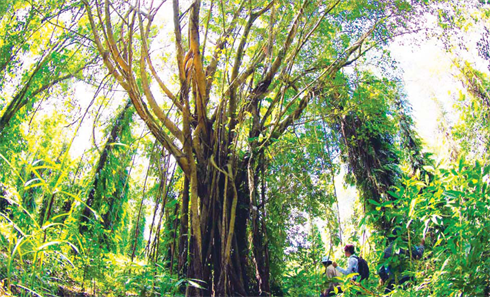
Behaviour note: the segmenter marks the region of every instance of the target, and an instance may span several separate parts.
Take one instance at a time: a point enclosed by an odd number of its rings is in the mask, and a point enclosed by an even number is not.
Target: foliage
[[[28,296],[104,295],[111,296],[202,296],[206,295],[315,296],[328,285],[320,259],[327,255],[344,267],[348,263],[341,250],[346,243],[353,243],[371,267],[371,278],[361,284],[351,281],[352,274],[338,278],[345,296],[384,295],[386,284],[379,284],[376,272],[383,264],[401,268],[400,276],[410,275],[413,280],[395,288],[391,296],[480,296],[489,293],[490,220],[489,181],[489,75],[466,62],[454,62],[464,87],[455,105],[460,120],[446,132],[456,141],[459,158],[437,163],[417,134],[401,75],[387,48],[396,36],[421,31],[432,18],[441,29],[427,30],[426,34],[456,35],[457,26],[467,26],[468,10],[480,7],[473,1],[350,0],[346,1],[183,1],[64,1],[10,0],[0,2],[0,269],[0,294]],[[423,259],[412,260],[406,252],[383,258],[394,229],[393,251],[408,250],[425,239],[426,249]],[[343,180],[356,200],[352,217],[342,222],[341,205],[346,195],[339,186]],[[476,15],[487,21],[484,10]]]
[[[490,226],[490,219],[488,210],[490,166],[481,166],[479,161],[470,162],[460,159],[458,163],[447,166],[440,165],[434,168],[427,168],[433,175],[433,181],[422,181],[415,177],[406,177],[403,182],[403,186],[393,193],[395,210],[392,214],[400,227],[400,237],[396,242],[395,246],[409,250],[411,245],[416,245],[422,237],[426,238],[427,251],[423,260],[419,262],[410,262],[410,270],[419,280],[420,286],[412,288],[412,292],[418,296],[425,296],[429,294],[452,296],[458,296],[462,293],[466,295],[481,295],[487,290],[488,280],[486,276],[488,272],[488,230]],[[373,213],[368,215],[377,215]]]
[[[488,156],[489,144],[490,139],[489,130],[490,120],[489,116],[490,112],[490,96],[489,92],[490,88],[490,80],[486,74],[476,70],[468,63],[461,62],[457,64],[460,71],[460,79],[466,88],[467,93],[460,92],[458,102],[455,106],[460,112],[461,116],[459,122],[455,125],[453,135],[458,141],[462,150],[474,158],[484,158]],[[474,133],[467,133],[467,131],[474,131]]]

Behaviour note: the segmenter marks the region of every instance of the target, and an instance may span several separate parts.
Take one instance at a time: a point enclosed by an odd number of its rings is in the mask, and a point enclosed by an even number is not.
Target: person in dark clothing
[[[425,239],[421,240],[420,244],[412,247],[411,252],[401,248],[395,253],[393,252],[395,240],[397,236],[397,230],[395,229],[392,235],[388,239],[389,243],[384,251],[383,258],[384,263],[380,268],[378,272],[382,283],[386,284],[385,293],[389,293],[394,289],[395,285],[402,285],[409,281],[414,281],[413,276],[407,275],[403,272],[405,272],[409,261],[421,259],[423,256],[425,249]]]

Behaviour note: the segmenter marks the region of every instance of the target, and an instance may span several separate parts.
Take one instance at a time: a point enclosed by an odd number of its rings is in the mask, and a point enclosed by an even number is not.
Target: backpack
[[[354,254],[354,256],[358,261],[358,272],[360,277],[359,281],[361,281],[365,279],[368,279],[370,274],[368,265],[366,261],[361,257],[355,256]]]
[[[382,281],[384,282],[388,280],[391,276],[391,272],[389,266],[387,265],[382,265],[378,271],[378,274]]]

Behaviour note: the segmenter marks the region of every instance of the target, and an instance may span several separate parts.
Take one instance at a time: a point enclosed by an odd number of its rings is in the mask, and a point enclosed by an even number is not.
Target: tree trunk
[[[187,275],[187,268],[188,264],[187,260],[188,244],[189,239],[188,232],[188,215],[189,193],[189,180],[185,177],[184,184],[184,188],[182,194],[182,199],[180,213],[180,221],[179,240],[179,244],[178,271],[180,276]]]
[[[192,259],[196,257],[198,247],[196,238],[192,236],[190,240],[189,251],[189,264],[188,277],[202,280],[202,290],[192,287],[188,289],[187,296],[204,295],[228,296],[236,294],[245,295],[268,295],[270,291],[269,282],[268,257],[267,245],[264,241],[261,233],[265,231],[265,225],[259,220],[259,216],[255,216],[257,229],[246,227],[252,223],[250,210],[251,208],[248,181],[248,174],[246,170],[239,170],[234,178],[230,173],[223,170],[212,170],[206,174],[199,174],[200,180],[200,190],[208,194],[208,198],[202,201],[200,220],[207,223],[202,225],[202,248],[200,252],[203,257],[202,266],[198,266]],[[185,260],[185,235],[181,232],[179,251],[179,271],[184,266]],[[255,261],[250,258],[248,237],[253,239]],[[246,168],[247,160],[240,160],[238,168]],[[255,274],[256,270],[259,274],[257,280],[251,281],[250,276]],[[181,217],[181,230],[185,229],[182,215]],[[257,179],[257,175],[254,171],[252,179]],[[205,168],[198,166],[200,170],[205,171]],[[186,197],[182,201],[184,207]],[[253,266],[253,262],[257,262],[257,266]],[[196,278],[198,274],[202,278]]]
[[[129,100],[118,116],[114,125],[112,128],[108,138],[100,156],[95,171],[95,175],[92,188],[91,188],[86,202],[86,206],[82,212],[80,219],[80,223],[79,230],[82,234],[88,230],[89,221],[92,214],[91,208],[99,203],[101,198],[101,195],[106,192],[104,186],[105,177],[104,176],[103,171],[108,165],[108,158],[114,147],[113,144],[117,142],[121,135],[125,124],[123,119],[128,119],[132,114],[130,101]],[[113,204],[114,200],[121,198],[118,190],[117,190],[112,194],[112,198],[110,204]],[[103,214],[107,220],[111,220],[107,214]],[[119,189],[119,190],[124,191],[124,189]],[[126,182],[122,183],[126,185]]]

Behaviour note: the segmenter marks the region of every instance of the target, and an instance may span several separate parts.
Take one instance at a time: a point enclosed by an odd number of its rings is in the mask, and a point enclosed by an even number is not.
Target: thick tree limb
[[[184,172],[190,173],[189,163],[188,159],[156,122],[143,101],[142,100],[132,73],[127,73],[123,76],[115,66],[111,59],[110,52],[105,49],[100,38],[90,6],[87,0],[82,0],[86,8],[87,13],[96,44],[99,52],[102,53],[103,60],[110,73],[115,77],[117,81],[127,92],[137,112],[149,128],[152,133],[176,159],[176,160],[184,171]]]
[[[140,61],[140,75],[143,87],[143,91],[149,103],[152,110],[157,117],[174,136],[182,143],[184,142],[182,131],[172,122],[158,105],[151,91],[149,81],[147,77],[146,70],[146,57],[148,57],[147,32],[145,32],[140,13],[139,16],[140,30],[142,37],[142,51]],[[149,31],[150,21],[148,24],[147,31]]]
[[[184,87],[186,78],[185,79],[184,58],[184,50],[182,44],[182,36],[180,23],[179,0],[173,0],[173,18],[174,24],[175,44],[177,53],[176,57],[177,59],[177,63],[179,71],[179,76],[182,88]]]

